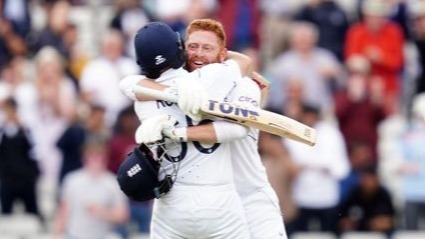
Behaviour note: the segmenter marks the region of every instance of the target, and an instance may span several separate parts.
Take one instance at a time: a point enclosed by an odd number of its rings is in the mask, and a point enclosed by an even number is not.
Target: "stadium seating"
[[[393,239],[425,239],[425,231],[399,231],[395,232],[392,238]]]
[[[341,235],[340,239],[388,239],[388,238],[385,234],[377,232],[348,232]]]
[[[290,239],[336,239],[338,238],[334,235],[330,233],[320,232],[298,232],[291,235]]]
[[[30,236],[34,236],[42,231],[42,226],[39,221],[37,217],[30,215],[16,214],[8,216],[0,216],[0,235],[4,237],[6,236],[22,238],[30,238]]]

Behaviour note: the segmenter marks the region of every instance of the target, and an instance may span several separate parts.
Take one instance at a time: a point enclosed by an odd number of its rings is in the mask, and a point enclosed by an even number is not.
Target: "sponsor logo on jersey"
[[[143,170],[142,169],[139,164],[137,164],[135,165],[127,171],[127,175],[130,177],[134,176],[135,175],[139,172]]]
[[[238,100],[240,102],[247,102],[256,107],[258,107],[258,102],[254,99],[248,96],[240,96]]]
[[[259,115],[258,111],[248,109],[234,104],[231,104],[223,102],[218,102],[210,99],[209,104],[209,110],[214,111],[218,111],[223,114],[237,116],[245,118],[249,118],[252,120],[256,120],[256,119]]]

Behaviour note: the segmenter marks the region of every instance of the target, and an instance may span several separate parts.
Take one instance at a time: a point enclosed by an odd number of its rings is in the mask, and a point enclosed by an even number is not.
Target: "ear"
[[[227,58],[227,48],[222,48],[219,53],[219,61],[222,62],[226,60]]]

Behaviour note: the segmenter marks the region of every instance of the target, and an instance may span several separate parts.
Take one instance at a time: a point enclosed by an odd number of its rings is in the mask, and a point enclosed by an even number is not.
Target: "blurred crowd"
[[[316,128],[318,136],[316,147],[312,147],[266,134],[261,134],[260,149],[271,182],[279,197],[288,233],[303,231],[327,231],[337,234],[349,231],[378,231],[390,234],[397,230],[425,230],[425,0],[108,0],[0,0],[0,206],[2,215],[14,214],[15,201],[21,201],[26,211],[36,215],[49,231],[59,234],[67,228],[88,235],[115,230],[125,237],[134,231],[148,233],[151,203],[128,202],[114,182],[114,175],[122,159],[135,146],[134,133],[139,123],[129,100],[120,93],[117,82],[124,76],[141,73],[134,59],[133,38],[137,30],[150,21],[164,21],[183,36],[188,23],[195,18],[213,18],[223,22],[227,36],[227,48],[247,54],[254,60],[256,67],[272,84],[266,109],[289,116]],[[40,205],[40,183],[52,182],[55,190],[50,199],[58,206],[48,213]]]

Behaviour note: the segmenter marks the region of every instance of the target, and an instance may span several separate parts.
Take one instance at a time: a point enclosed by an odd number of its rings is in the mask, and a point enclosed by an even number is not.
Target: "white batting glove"
[[[187,127],[183,127],[177,128],[175,126],[175,120],[170,120],[165,122],[164,121],[162,133],[165,137],[169,138],[174,141],[181,142],[187,142]]]
[[[175,80],[178,93],[178,105],[181,110],[187,115],[196,121],[200,121],[201,117],[201,110],[202,106],[206,103],[208,98],[208,94],[205,88],[201,85],[199,81],[195,79],[187,78],[182,77]]]
[[[166,121],[168,125],[172,123],[169,115],[158,115],[160,116],[155,116],[147,119],[143,121],[143,122],[138,128],[136,131],[135,135],[135,139],[137,144],[146,143],[152,143],[160,140],[163,138],[162,131],[165,123]],[[176,122],[174,118],[174,124]]]

